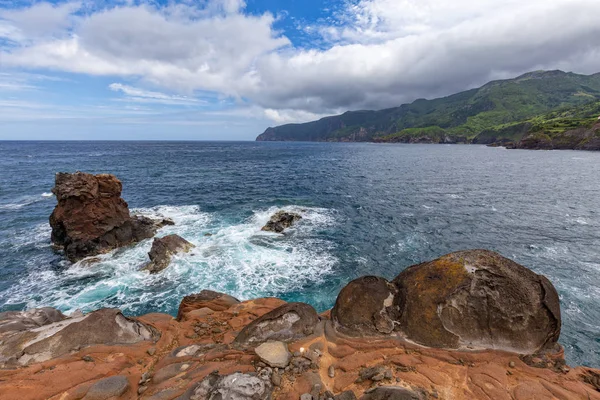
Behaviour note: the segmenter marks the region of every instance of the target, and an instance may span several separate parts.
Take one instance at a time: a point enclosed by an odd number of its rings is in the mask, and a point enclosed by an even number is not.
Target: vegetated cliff
[[[332,310],[319,315],[310,305],[267,298],[241,302],[228,295],[207,290],[183,298],[176,319],[166,314],[150,314],[137,318],[125,317],[119,310],[109,309],[67,316],[51,308],[0,313],[0,391],[3,400],[179,399],[288,400],[463,399],[577,399],[600,400],[600,370],[582,367],[572,368],[566,365],[558,341],[561,324],[558,293],[547,279],[495,253],[481,249],[451,253],[433,261],[409,267],[391,281],[373,276],[358,278],[342,289]]]
[[[341,115],[327,117],[320,120],[302,124],[290,124],[269,128],[257,137],[256,141],[325,141],[433,143],[490,143],[503,139],[514,141],[519,131],[504,131],[509,125],[527,121],[536,116],[570,107],[583,105],[600,100],[600,74],[587,76],[559,71],[538,71],[525,74],[515,79],[493,81],[481,87],[442,98],[430,100],[421,99],[398,107],[375,111],[349,111]],[[500,132],[490,140],[489,131]],[[507,132],[507,136],[502,136],[502,132]]]

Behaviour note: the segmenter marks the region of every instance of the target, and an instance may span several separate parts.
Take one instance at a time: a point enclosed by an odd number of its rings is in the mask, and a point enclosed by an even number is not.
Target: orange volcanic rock
[[[524,400],[531,399],[600,400],[600,371],[584,367],[570,368],[565,365],[562,349],[547,349],[535,354],[520,354],[497,350],[447,349],[425,347],[406,340],[402,335],[377,333],[372,336],[351,336],[338,329],[340,321],[333,323],[325,313],[317,317],[310,306],[269,298],[239,302],[227,295],[207,291],[202,294],[187,297],[180,307],[178,319],[164,314],[150,314],[124,321],[114,312],[106,313],[101,321],[122,321],[127,339],[141,333],[135,340],[120,342],[103,337],[106,343],[84,342],[37,362],[7,365],[0,369],[0,399],[5,400],[48,399],[53,400],[98,399],[282,399],[449,399]],[[254,350],[262,340],[269,340],[268,328],[278,333],[272,336],[286,346],[292,357],[284,368],[272,368],[263,363]],[[13,335],[32,335],[43,327],[46,343],[55,347],[52,332],[57,332],[57,344],[67,340],[59,325],[75,326],[68,318],[57,321],[48,320],[41,327],[0,333],[0,343],[7,343]],[[259,340],[249,340],[256,334]],[[87,329],[94,326],[91,319]]]

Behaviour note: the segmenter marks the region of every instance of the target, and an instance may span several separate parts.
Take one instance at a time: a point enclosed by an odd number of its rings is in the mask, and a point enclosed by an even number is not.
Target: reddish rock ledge
[[[238,399],[313,399],[465,399],[512,400],[571,399],[600,400],[600,370],[565,366],[562,349],[554,341],[557,337],[557,317],[549,282],[530,272],[518,280],[523,285],[540,285],[544,292],[527,294],[531,329],[547,329],[540,337],[526,336],[523,343],[541,349],[534,354],[519,354],[503,350],[473,349],[461,345],[474,339],[461,333],[453,314],[443,310],[455,303],[459,313],[472,295],[480,306],[482,296],[494,297],[497,287],[486,284],[497,274],[494,265],[510,274],[519,273],[521,267],[491,252],[475,251],[457,253],[414,267],[390,282],[373,279],[353,283],[341,292],[360,301],[366,297],[360,288],[382,288],[384,296],[373,293],[375,300],[356,310],[359,316],[351,319],[347,306],[353,301],[350,297],[338,298],[334,312],[317,315],[310,306],[299,303],[287,303],[273,297],[240,302],[227,295],[206,291],[186,298],[180,307],[178,318],[163,314],[150,314],[137,318],[127,318],[115,310],[101,310],[82,316],[68,317],[52,312],[0,313],[0,374],[0,399],[5,400],[48,399],[52,400],[101,399]],[[449,268],[456,290],[452,293],[448,286],[426,285],[428,296],[420,298],[421,303],[429,298],[444,305],[437,318],[422,304],[431,327],[422,338],[416,336],[421,328],[413,324],[405,325],[406,312],[417,313],[407,298],[416,287],[433,278],[444,279],[444,265]],[[510,347],[514,344],[513,336],[493,324],[491,333],[477,343],[494,346],[497,340]],[[383,305],[370,328],[362,318],[369,315],[369,307],[378,308],[378,301]],[[432,339],[438,339],[454,349],[426,347],[418,342],[438,343]],[[505,318],[511,317],[509,299],[502,299],[497,303],[509,308],[500,313]],[[269,362],[288,363],[285,368],[268,366]],[[494,312],[478,307],[478,313]],[[478,317],[466,323],[474,327]]]

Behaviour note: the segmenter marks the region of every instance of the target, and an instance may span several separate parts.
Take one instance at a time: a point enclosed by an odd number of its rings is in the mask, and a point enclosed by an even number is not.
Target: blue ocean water
[[[600,367],[600,153],[561,151],[544,152],[507,150],[480,146],[311,143],[193,142],[0,142],[0,311],[52,305],[66,312],[117,306],[133,316],[153,311],[175,313],[182,296],[207,288],[226,292],[243,299],[266,295],[310,303],[320,310],[331,307],[340,289],[353,278],[371,273],[391,279],[406,267],[457,250],[473,248],[493,249],[549,277],[560,293],[563,315],[562,341],[569,363]],[[79,171],[116,174],[124,184],[123,196],[136,213],[172,217],[178,225],[162,229],[159,234],[178,233],[198,246],[191,255],[178,257],[164,273],[151,276],[137,269],[146,259],[151,240],[103,256],[100,263],[90,266],[68,263],[51,249],[48,218],[56,202],[50,191],[56,171]],[[305,218],[285,236],[262,232],[260,228],[279,208],[300,211]]]

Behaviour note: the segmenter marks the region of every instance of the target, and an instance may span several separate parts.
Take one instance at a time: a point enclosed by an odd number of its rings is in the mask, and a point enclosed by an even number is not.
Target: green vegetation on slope
[[[481,143],[490,143],[499,139],[516,140],[529,130],[529,123],[538,123],[530,120],[550,112],[581,106],[600,100],[600,74],[587,76],[559,71],[539,71],[526,74],[514,79],[491,82],[481,87],[446,97],[432,100],[421,99],[399,107],[376,111],[354,111],[303,124],[290,124],[268,129],[256,140],[304,141],[391,141],[412,142],[427,141],[428,137],[433,142],[450,142],[466,140]],[[543,121],[561,118],[557,114],[556,118],[544,117]]]

